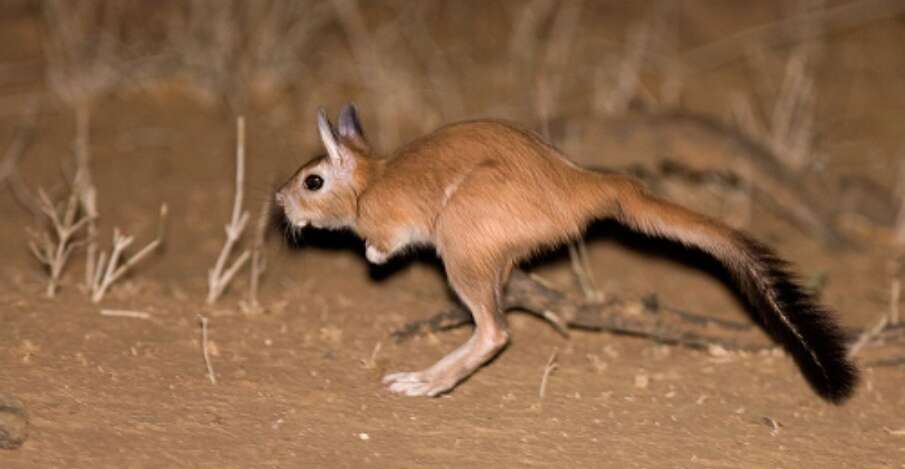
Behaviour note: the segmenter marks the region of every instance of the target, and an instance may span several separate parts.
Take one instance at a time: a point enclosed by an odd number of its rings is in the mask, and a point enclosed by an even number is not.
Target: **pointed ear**
[[[338,132],[341,137],[350,141],[364,150],[368,150],[368,144],[354,105],[350,103],[343,107],[339,115],[338,122]]]
[[[343,150],[338,142],[336,133],[332,125],[329,121],[324,108],[319,108],[317,116],[317,122],[319,134],[323,144],[326,150],[329,161],[334,164],[342,164],[345,159]]]

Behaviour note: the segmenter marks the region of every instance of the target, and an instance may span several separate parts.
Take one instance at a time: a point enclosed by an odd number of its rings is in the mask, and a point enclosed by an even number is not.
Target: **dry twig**
[[[225,226],[226,240],[214,267],[208,273],[208,290],[207,303],[212,304],[218,299],[236,274],[250,258],[250,252],[246,249],[227,268],[227,262],[233,249],[245,230],[249,217],[249,213],[242,210],[242,204],[244,185],[245,157],[245,124],[244,117],[238,116],[237,122],[236,171],[236,189],[232,215],[230,223]]]
[[[381,350],[382,346],[382,342],[377,342],[372,350],[370,356],[366,359],[360,359],[360,362],[363,368],[368,369],[377,369],[377,358]]]
[[[559,366],[557,362],[557,358],[558,350],[554,349],[545,366],[540,385],[538,395],[541,400],[545,397],[546,389],[549,377]]]
[[[160,222],[157,237],[132,256],[126,259],[121,259],[126,249],[131,245],[134,240],[133,236],[123,235],[118,228],[114,228],[112,250],[108,260],[105,252],[100,252],[96,262],[96,271],[90,285],[91,297],[94,303],[100,302],[111,285],[117,281],[133,267],[161,245],[164,237],[167,214],[167,207],[164,203],[160,210]]]
[[[149,313],[140,311],[122,310],[114,310],[104,309],[100,311],[100,315],[107,317],[118,317],[127,318],[142,319],[147,320],[151,318],[151,316]]]
[[[887,327],[889,323],[889,318],[888,314],[883,314],[879,320],[871,327],[862,332],[853,344],[850,346],[847,354],[850,359],[856,356],[864,346],[880,335]]]
[[[217,380],[213,368],[210,356],[208,336],[208,320],[205,316],[197,315],[200,321],[202,332],[202,347],[203,357],[207,371],[207,375],[211,383],[211,384],[217,385]]]

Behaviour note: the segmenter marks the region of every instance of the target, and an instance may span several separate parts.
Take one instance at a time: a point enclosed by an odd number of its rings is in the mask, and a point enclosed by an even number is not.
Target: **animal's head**
[[[345,105],[338,118],[338,127],[332,126],[323,109],[318,110],[317,123],[320,137],[326,150],[326,155],[315,159],[302,166],[296,173],[276,194],[276,204],[282,207],[288,220],[294,227],[301,228],[309,224],[318,228],[341,228],[353,226],[357,215],[358,197],[367,184],[370,149],[353,105]]]

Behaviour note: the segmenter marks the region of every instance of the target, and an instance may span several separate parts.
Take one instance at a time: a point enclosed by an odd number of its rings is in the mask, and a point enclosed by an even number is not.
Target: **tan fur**
[[[319,124],[329,155],[302,168],[276,196],[292,224],[351,228],[366,240],[368,260],[379,263],[415,243],[434,246],[443,261],[452,287],[472,313],[477,327],[472,339],[424,371],[390,374],[384,380],[392,391],[410,395],[435,395],[448,391],[501,350],[509,340],[500,306],[501,292],[514,265],[539,250],[579,237],[592,220],[613,217],[649,234],[663,235],[703,248],[730,265],[746,264],[746,258],[733,230],[720,223],[664,201],[647,196],[637,181],[625,176],[588,171],[571,164],[564,155],[532,133],[504,122],[484,120],[451,124],[404,146],[386,159],[371,154],[351,107],[341,113],[338,135],[322,113]],[[304,189],[304,179],[311,174],[328,174],[329,192],[312,192]],[[335,169],[335,165],[352,168],[351,174]]]

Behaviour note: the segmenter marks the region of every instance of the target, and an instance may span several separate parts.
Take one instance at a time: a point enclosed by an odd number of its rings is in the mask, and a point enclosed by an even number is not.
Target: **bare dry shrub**
[[[111,253],[108,259],[105,252],[100,252],[96,264],[96,268],[90,288],[92,301],[96,303],[101,301],[109,288],[132,268],[160,246],[163,241],[167,214],[167,205],[162,205],[160,212],[160,222],[157,236],[131,257],[126,257],[125,252],[134,241],[133,237],[122,233],[118,228],[114,228]]]
[[[85,243],[85,237],[78,235],[88,223],[91,217],[79,214],[78,199],[76,193],[70,193],[64,202],[55,204],[43,190],[39,190],[39,206],[46,219],[45,226],[37,230],[28,230],[30,240],[28,245],[33,255],[48,270],[48,283],[46,289],[46,297],[54,297],[58,288],[62,274],[74,249]]]
[[[99,216],[97,205],[97,192],[90,170],[90,133],[92,109],[100,98],[110,93],[123,83],[126,61],[122,54],[119,38],[127,2],[105,2],[98,0],[89,0],[74,2],[59,0],[46,0],[43,5],[46,28],[45,52],[47,60],[46,77],[49,88],[68,106],[75,111],[76,129],[75,147],[76,171],[73,183],[73,189],[88,220],[88,234],[85,279],[85,287],[90,287],[95,271],[97,229],[96,222]]]
[[[300,81],[303,76],[303,54],[308,52],[319,30],[331,20],[332,14],[329,4],[310,0],[269,0],[253,1],[231,0],[191,0],[181,3],[179,10],[171,16],[167,28],[167,39],[170,51],[176,57],[177,71],[196,91],[209,100],[224,100],[236,113],[244,110],[252,90],[271,93],[290,84]]]

